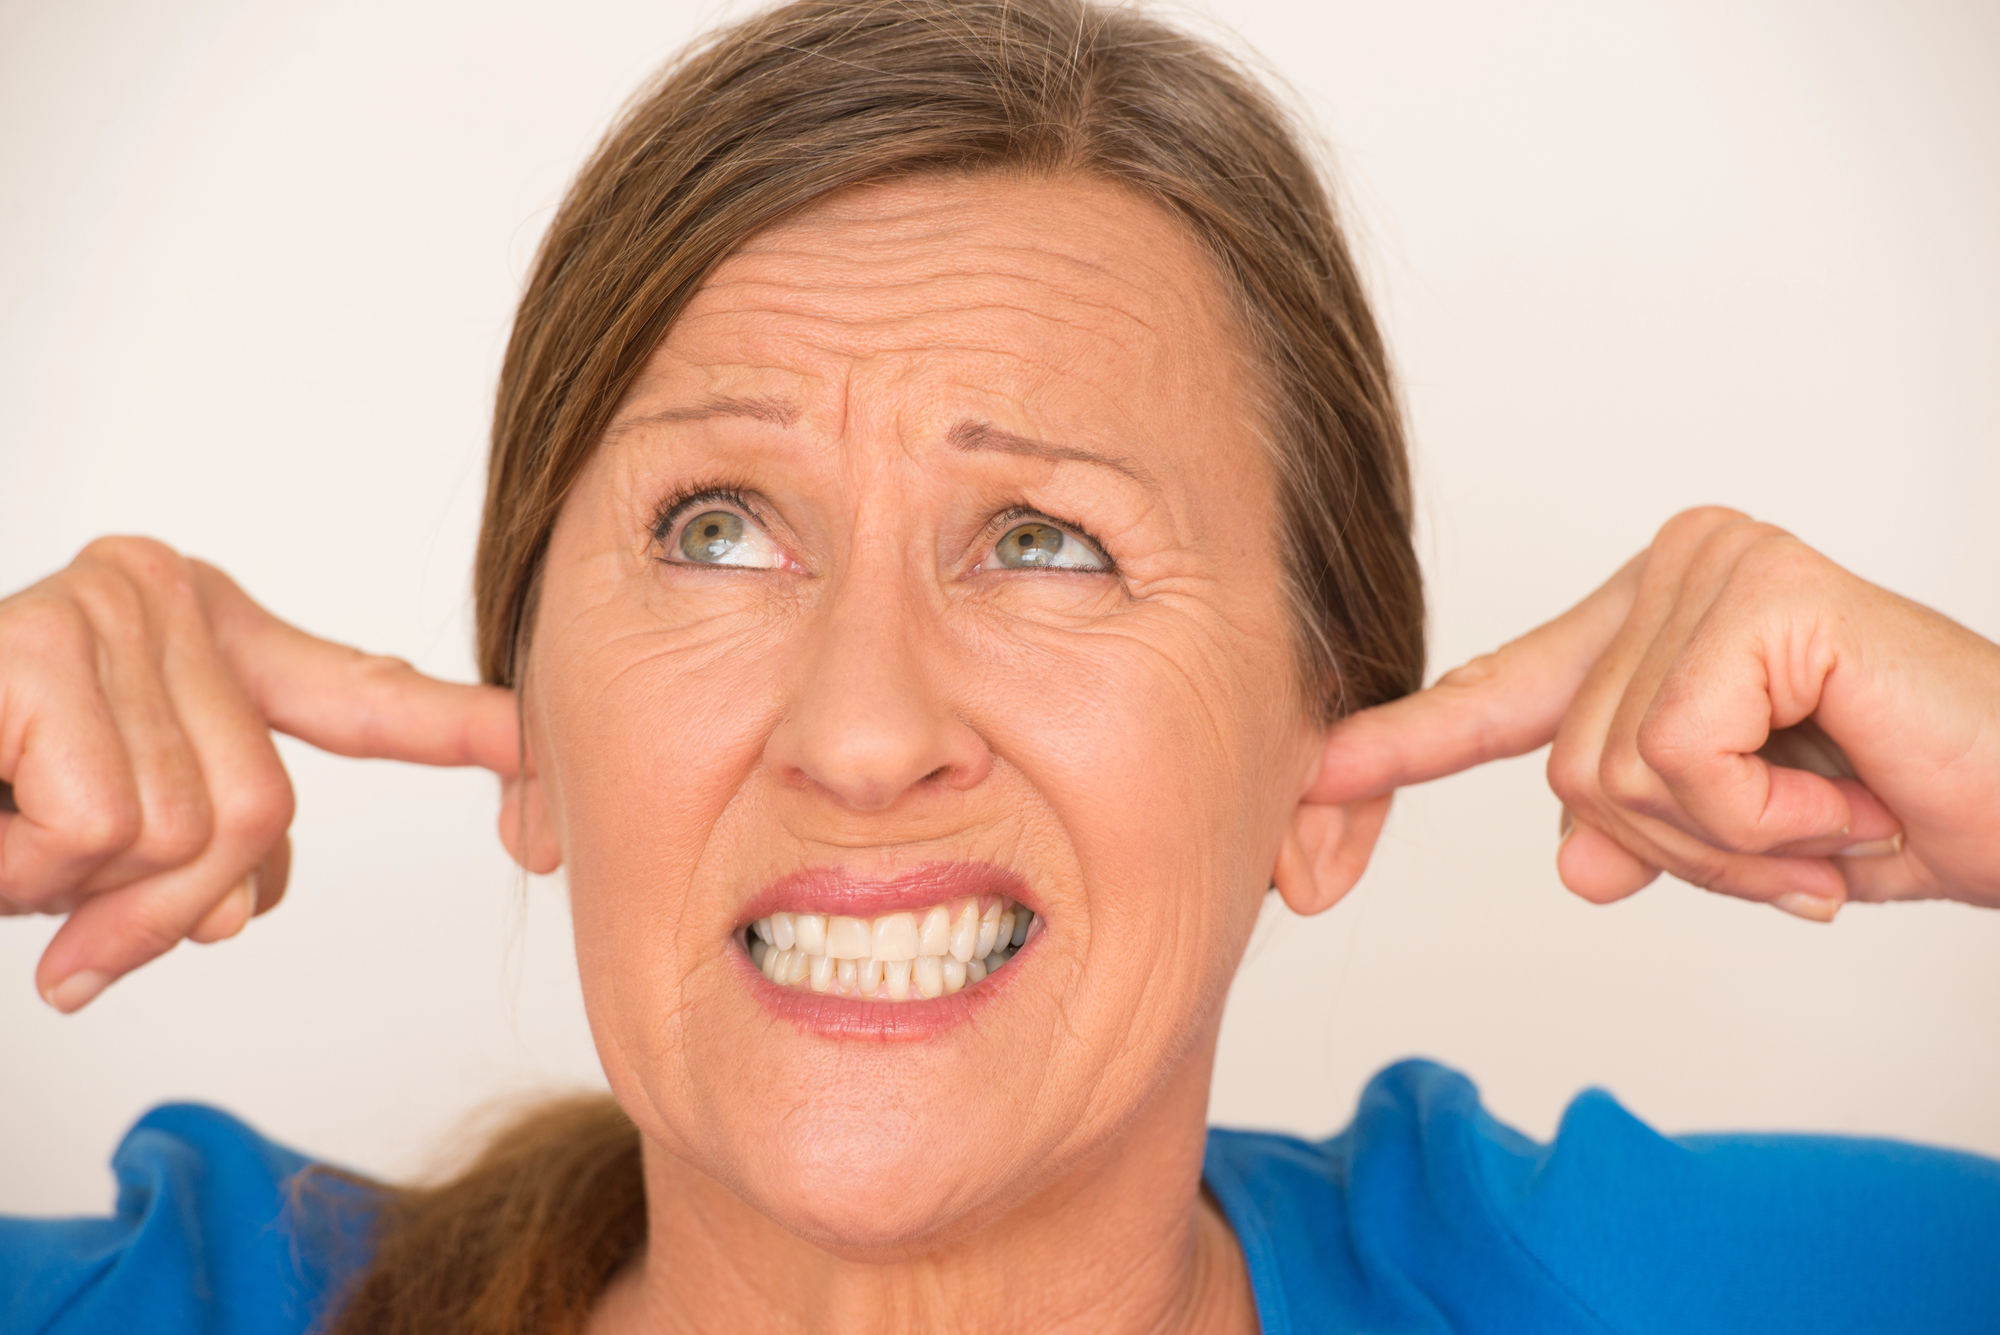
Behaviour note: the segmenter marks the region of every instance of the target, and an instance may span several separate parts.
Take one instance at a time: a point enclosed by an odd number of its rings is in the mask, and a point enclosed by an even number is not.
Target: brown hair
[[[1075,0],[798,0],[718,33],[680,58],[637,98],[580,174],[548,231],[517,316],[500,379],[475,586],[479,666],[487,682],[517,686],[543,555],[559,506],[647,357],[715,266],[753,234],[837,189],[910,173],[1005,170],[1086,175],[1122,183],[1175,214],[1212,256],[1236,295],[1263,366],[1304,698],[1322,720],[1402,695],[1421,684],[1423,613],[1404,440],[1387,358],[1321,176],[1269,92],[1217,49],[1134,11]],[[645,1236],[636,1133],[608,1099],[529,1117],[458,1183],[387,1198],[376,1257],[338,1328],[344,1332],[577,1331],[597,1290]]]
[[[647,1233],[646,1212],[638,1132],[611,1098],[584,1094],[532,1106],[499,1132],[465,1172],[434,1186],[391,1189],[333,1173],[334,1181],[302,1183],[301,1194],[312,1198],[295,1218],[354,1215],[352,1186],[374,1187],[375,1216],[366,1228],[374,1251],[368,1266],[341,1297],[335,1335],[482,1335],[581,1332],[594,1303],[616,1270],[639,1253]]]

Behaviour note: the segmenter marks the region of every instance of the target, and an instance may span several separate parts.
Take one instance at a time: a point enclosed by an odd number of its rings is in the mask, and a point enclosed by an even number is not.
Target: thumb
[[[1303,800],[1329,804],[1357,802],[1493,761],[1529,752],[1549,742],[1593,665],[1625,622],[1634,600],[1644,559],[1642,553],[1569,611],[1523,636],[1444,675],[1430,688],[1340,719],[1329,732],[1318,777]]]
[[[338,755],[440,766],[479,766],[511,778],[518,772],[520,740],[515,694],[501,687],[447,682],[426,676],[405,662],[319,639],[275,617],[252,600],[222,570],[192,561],[202,602],[222,655],[270,727]]]

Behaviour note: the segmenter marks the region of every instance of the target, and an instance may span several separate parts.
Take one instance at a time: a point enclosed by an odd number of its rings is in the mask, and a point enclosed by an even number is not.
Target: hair
[[[911,175],[1001,171],[1096,178],[1123,185],[1177,217],[1213,260],[1236,300],[1259,367],[1283,527],[1285,576],[1303,704],[1321,722],[1411,692],[1422,682],[1424,620],[1405,439],[1388,360],[1324,180],[1288,117],[1258,80],[1216,48],[1138,12],[1078,0],[798,0],[715,33],[683,55],[637,96],[585,166],[551,224],[519,308],[500,377],[475,582],[478,660],[485,681],[518,688],[549,534],[568,491],[649,356],[714,268],[753,235],[839,189]],[[646,1229],[637,1132],[606,1096],[526,1114],[463,1177],[439,1187],[384,1193],[373,1263],[353,1288],[336,1330],[349,1333],[578,1331],[609,1276],[642,1250]]]

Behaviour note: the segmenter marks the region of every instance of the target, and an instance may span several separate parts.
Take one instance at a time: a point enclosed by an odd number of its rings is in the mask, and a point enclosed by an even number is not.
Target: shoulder
[[[1599,1090],[1572,1102],[1552,1143],[1533,1142],[1487,1115],[1470,1080],[1430,1063],[1406,1061],[1371,1081],[1347,1130],[1322,1142],[1247,1132],[1212,1131],[1205,1177],[1243,1241],[1252,1270],[1286,1310],[1265,1319],[1266,1332],[1358,1326],[1451,1331],[1987,1331],[2000,1328],[2000,1164],[1972,1155],[1876,1140],[1805,1136],[1664,1137]],[[1303,1319],[1298,1308],[1338,1315]]]
[[[112,1156],[118,1201],[110,1218],[50,1219],[0,1218],[0,1330],[68,1335],[143,1330],[169,1335],[198,1331],[250,1335],[295,1335],[311,1326],[336,1284],[364,1256],[370,1190],[336,1174],[315,1172],[307,1159],[266,1139],[239,1120],[213,1108],[178,1103],[154,1109],[133,1126]]]

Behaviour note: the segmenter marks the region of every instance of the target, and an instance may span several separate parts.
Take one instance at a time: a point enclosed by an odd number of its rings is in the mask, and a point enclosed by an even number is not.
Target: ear
[[[512,858],[530,873],[541,875],[552,873],[562,864],[562,850],[556,835],[546,789],[541,780],[530,745],[523,759],[523,768],[519,774],[503,779],[502,804],[498,823],[501,840]]]
[[[1354,886],[1367,866],[1386,819],[1393,797],[1393,791],[1349,803],[1325,804],[1302,799],[1292,815],[1272,880],[1287,906],[1300,915],[1315,915],[1332,907]]]

